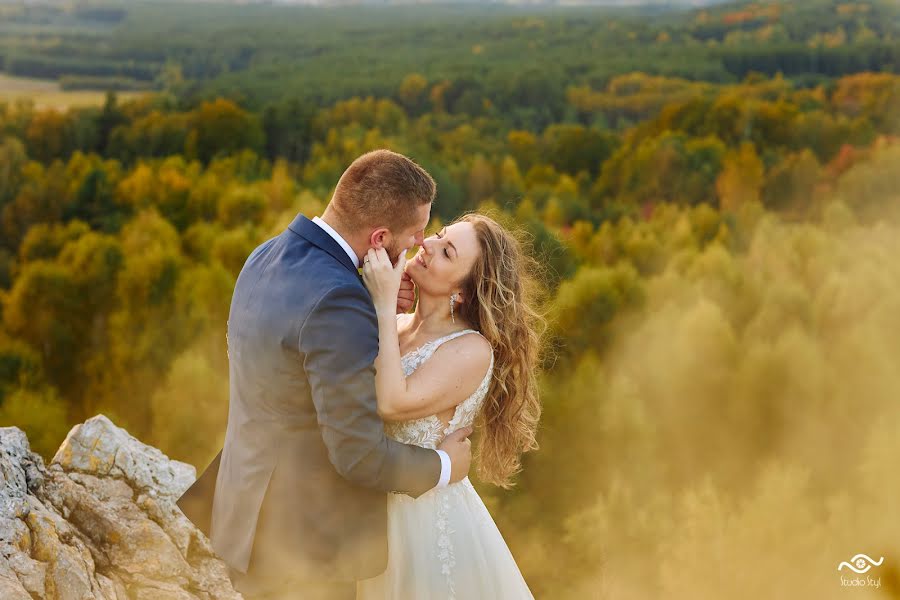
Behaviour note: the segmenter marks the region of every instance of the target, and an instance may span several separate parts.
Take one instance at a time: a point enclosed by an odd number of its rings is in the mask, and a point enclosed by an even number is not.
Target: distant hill
[[[618,7],[628,8],[639,7],[682,9],[698,8],[731,2],[735,0],[183,0],[183,4],[193,3],[235,5],[257,5],[341,7],[357,5],[375,6],[418,5],[500,5],[529,7],[574,6]],[[68,0],[36,0],[31,4],[69,6],[88,5],[90,2],[78,1],[73,3]],[[0,5],[9,4],[21,4],[21,0],[0,0]],[[171,3],[171,0],[144,0],[150,3]]]
[[[725,3],[731,0],[254,0],[260,4],[287,4],[330,6],[328,5],[343,6],[357,4],[376,5],[425,4],[496,4],[534,6],[544,5],[549,6],[557,5],[590,6],[665,6],[691,8]],[[235,3],[247,4],[247,0],[234,0]]]
[[[771,0],[752,2],[709,0],[493,0],[221,0],[178,2],[164,0],[93,3],[82,0],[64,3],[0,4],[0,71],[21,78],[57,79],[66,89],[166,89],[190,106],[215,97],[227,97],[252,110],[289,100],[320,106],[353,97],[396,97],[406,76],[419,75],[429,90],[438,85],[447,110],[471,115],[500,110],[515,122],[539,128],[562,119],[569,89],[603,90],[617,75],[635,73],[719,84],[740,82],[750,74],[773,76],[780,73],[802,87],[813,87],[833,78],[866,71],[900,73],[900,5],[889,0],[854,3],[843,0]]]
[[[442,4],[472,4],[483,5],[490,4],[532,6],[594,6],[617,7],[638,7],[647,6],[668,8],[687,9],[725,3],[732,0],[231,0],[234,4],[246,4],[250,3],[263,4],[333,6],[364,5]],[[195,0],[213,2],[220,1],[226,3],[230,0]]]

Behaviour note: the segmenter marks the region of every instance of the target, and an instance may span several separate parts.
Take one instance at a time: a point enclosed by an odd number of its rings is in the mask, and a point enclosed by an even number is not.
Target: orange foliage
[[[747,10],[745,11],[741,11],[729,13],[722,16],[722,22],[728,25],[732,25],[741,23],[755,19],[757,15],[751,11]]]

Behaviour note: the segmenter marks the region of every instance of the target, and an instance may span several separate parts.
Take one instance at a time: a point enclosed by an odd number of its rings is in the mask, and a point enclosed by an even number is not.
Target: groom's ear
[[[369,243],[370,247],[377,249],[384,248],[390,243],[390,231],[386,228],[380,228],[372,231],[370,235]]]

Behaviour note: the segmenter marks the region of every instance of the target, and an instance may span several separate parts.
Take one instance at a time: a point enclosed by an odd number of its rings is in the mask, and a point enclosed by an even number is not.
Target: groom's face
[[[395,232],[391,231],[391,241],[385,245],[385,249],[388,253],[393,263],[395,264],[400,254],[404,249],[408,250],[422,245],[424,237],[424,231],[427,226],[430,219],[431,203],[428,203],[421,206],[416,209],[416,216],[412,225],[405,229]]]

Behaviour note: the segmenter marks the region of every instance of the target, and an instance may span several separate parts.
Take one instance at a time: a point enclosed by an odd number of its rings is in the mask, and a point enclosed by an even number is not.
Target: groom
[[[398,492],[416,497],[433,488],[465,478],[471,461],[468,429],[449,436],[437,451],[403,444],[387,438],[376,408],[373,364],[379,345],[375,308],[357,270],[369,248],[385,248],[395,262],[404,250],[421,243],[437,188],[429,174],[410,159],[385,149],[359,156],[343,174],[321,219],[298,215],[284,232],[258,246],[248,258],[235,284],[228,323],[230,400],[224,449],[177,504],[210,538],[214,551],[227,563],[235,587],[246,599],[355,598],[356,580],[373,577],[385,569],[387,558],[386,492]]]

